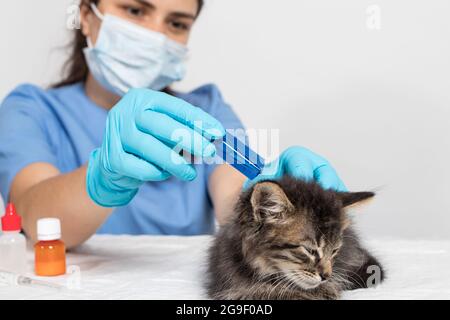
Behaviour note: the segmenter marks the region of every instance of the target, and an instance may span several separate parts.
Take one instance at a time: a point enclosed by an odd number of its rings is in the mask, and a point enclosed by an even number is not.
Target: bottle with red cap
[[[21,231],[21,217],[17,214],[13,204],[9,203],[6,208],[4,216],[1,218],[2,234],[0,234],[0,270],[18,273],[22,273],[26,271],[26,240],[24,235],[20,233]]]

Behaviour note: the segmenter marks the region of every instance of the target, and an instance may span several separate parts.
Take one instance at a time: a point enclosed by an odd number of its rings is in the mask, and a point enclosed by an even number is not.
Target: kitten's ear
[[[278,184],[270,182],[263,182],[255,185],[251,197],[251,203],[255,220],[259,222],[275,222],[283,219],[286,213],[294,209],[294,207],[282,189]]]
[[[343,205],[343,207],[347,207],[345,208],[357,206],[367,203],[370,200],[375,196],[375,193],[371,192],[338,192],[337,194]]]

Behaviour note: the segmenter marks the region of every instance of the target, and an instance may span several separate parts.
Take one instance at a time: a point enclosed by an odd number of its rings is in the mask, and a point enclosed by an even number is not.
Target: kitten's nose
[[[327,280],[331,277],[332,271],[332,266],[330,261],[323,261],[321,265],[320,264],[317,270],[322,281],[326,281]]]
[[[325,281],[329,279],[331,275],[331,274],[327,272],[323,272],[318,275],[320,276],[322,281]]]

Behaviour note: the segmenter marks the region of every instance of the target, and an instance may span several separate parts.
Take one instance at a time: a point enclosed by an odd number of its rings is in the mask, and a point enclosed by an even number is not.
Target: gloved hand
[[[327,160],[320,156],[303,147],[294,146],[285,150],[277,160],[266,165],[259,176],[252,180],[247,180],[244,185],[244,190],[250,187],[254,184],[260,181],[270,179],[277,179],[287,174],[299,179],[309,180],[313,179],[320,183],[325,189],[333,189],[339,191],[347,191],[347,190],[344,184],[340,179],[334,169]]]
[[[196,178],[196,169],[177,152],[173,150],[173,146],[180,147],[193,155],[203,157],[211,157],[215,155],[216,150],[210,139],[219,139],[225,134],[225,130],[217,120],[200,109],[182,100],[163,93],[146,89],[132,89],[111,109],[108,115],[105,134],[102,146],[92,152],[89,160],[86,179],[87,191],[92,200],[101,206],[108,207],[122,206],[128,204],[135,195],[142,184],[147,181],[162,181],[173,175],[184,181],[190,181]]]

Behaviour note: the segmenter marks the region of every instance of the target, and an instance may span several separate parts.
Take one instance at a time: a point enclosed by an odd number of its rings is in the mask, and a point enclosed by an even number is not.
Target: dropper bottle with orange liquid
[[[63,241],[61,241],[61,228],[59,219],[55,218],[46,218],[42,219],[39,219],[37,223],[37,235],[39,242],[35,244],[35,274],[41,276],[53,276],[64,275],[66,272],[66,266],[65,245]]]

